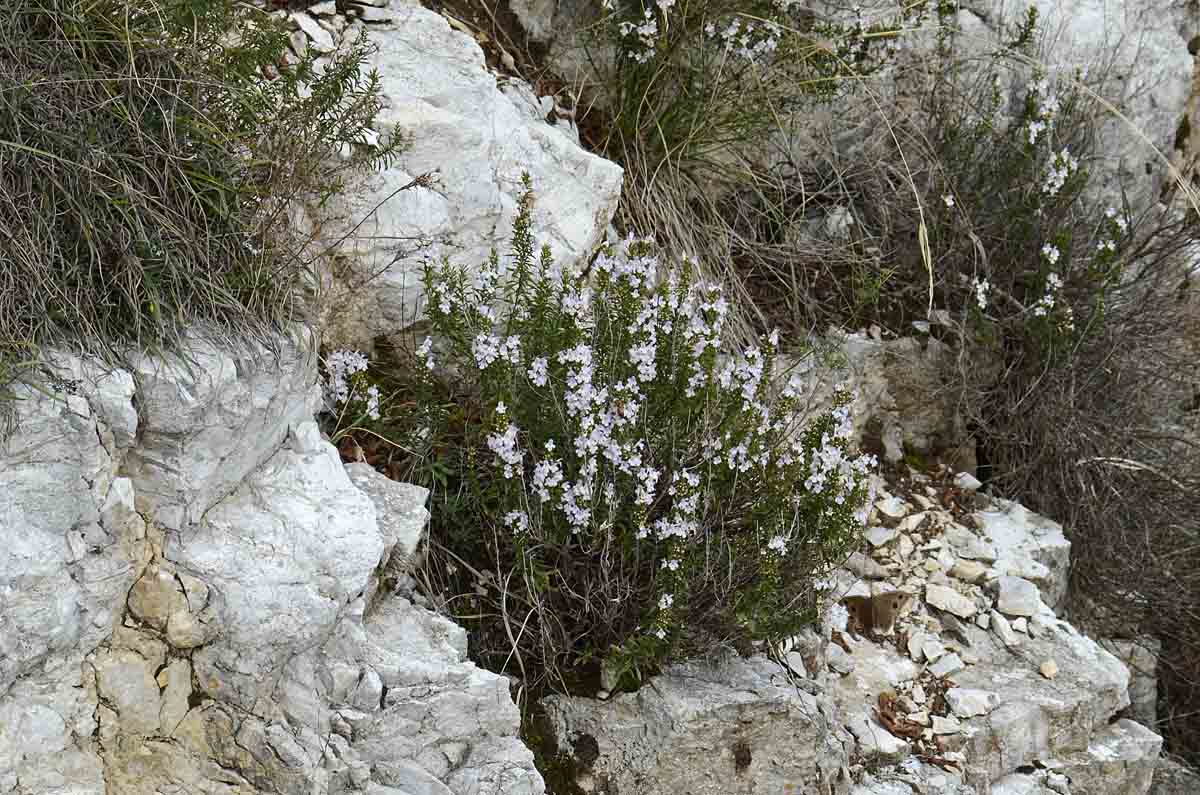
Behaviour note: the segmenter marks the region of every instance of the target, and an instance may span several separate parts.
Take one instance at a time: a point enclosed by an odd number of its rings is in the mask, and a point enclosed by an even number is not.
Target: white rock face
[[[351,256],[354,273],[345,283],[359,287],[344,299],[358,304],[335,301],[325,338],[367,349],[374,335],[392,333],[416,320],[419,276],[425,256],[446,257],[472,268],[484,263],[492,248],[507,254],[519,197],[523,192],[522,173],[530,174],[535,192],[534,231],[538,241],[549,245],[559,264],[567,265],[589,255],[602,240],[620,195],[623,173],[617,165],[582,150],[569,134],[548,124],[531,90],[502,91],[486,67],[483,53],[472,38],[451,28],[444,18],[415,4],[393,3],[394,24],[370,33],[379,50],[369,65],[378,70],[387,104],[376,126],[410,142],[393,167],[370,179],[349,204],[332,210],[321,231],[329,241],[365,218],[342,250]],[[436,171],[435,184],[396,192],[414,177]],[[358,283],[373,276],[365,289]]]
[[[974,513],[973,517],[980,526],[979,532],[995,546],[997,558],[993,566],[998,574],[1025,578],[1036,585],[1044,602],[1053,608],[1058,608],[1067,592],[1069,569],[1070,544],[1058,523],[1030,511],[1018,503],[996,498],[988,509]]]
[[[134,356],[128,370],[109,371],[67,356],[52,361],[63,378],[78,379],[77,393],[47,397],[29,390],[16,405],[15,431],[0,443],[0,683],[0,792],[123,795],[241,795],[354,791],[541,795],[545,788],[518,736],[519,716],[504,679],[468,663],[463,630],[393,594],[394,580],[407,575],[427,518],[424,490],[355,470],[353,480],[312,420],[313,358],[304,338],[274,340],[277,355],[236,353],[195,338],[184,356],[166,361]]]
[[[799,792],[823,792],[832,785],[846,759],[848,734],[833,721],[827,700],[812,697],[789,683],[778,666],[762,657],[674,666],[635,693],[616,695],[606,702],[580,698],[553,697],[544,701],[559,749],[575,757],[593,778],[609,781],[614,791],[654,795],[727,795],[734,792],[787,792],[787,785]]]
[[[1115,77],[1114,100],[1137,130],[1113,119],[1099,149],[1112,159],[1111,166],[1119,162],[1124,176],[1143,176],[1146,164],[1160,176],[1165,168],[1139,136],[1144,134],[1161,152],[1170,155],[1176,129],[1184,115],[1191,88],[1193,62],[1188,50],[1188,38],[1196,33],[1196,10],[1187,0],[974,0],[963,4],[967,13],[984,12],[992,20],[1017,20],[1029,5],[1036,7],[1051,45],[1048,49],[1049,70],[1069,73],[1079,66],[1087,66],[1091,73],[1106,71]]]
[[[125,461],[137,496],[137,509],[168,528],[177,530],[200,520],[206,510],[233,491],[249,473],[273,455],[290,429],[311,418],[317,402],[314,341],[304,333],[295,338],[279,338],[271,348],[250,342],[228,347],[206,339],[194,339],[186,353],[161,360],[142,355],[132,357],[131,372],[138,385],[139,443]]]

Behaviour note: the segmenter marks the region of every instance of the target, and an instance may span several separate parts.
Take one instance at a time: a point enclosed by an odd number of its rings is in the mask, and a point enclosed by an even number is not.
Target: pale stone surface
[[[1157,663],[1161,643],[1152,637],[1143,637],[1135,640],[1115,639],[1100,639],[1100,645],[1119,659],[1129,668],[1131,676],[1130,693],[1131,704],[1127,712],[1128,717],[1148,727],[1155,726],[1157,718]]]
[[[298,331],[294,336],[275,339],[271,348],[250,341],[227,347],[199,336],[191,340],[185,352],[163,360],[143,355],[132,356],[133,375],[138,384],[139,443],[125,462],[137,495],[137,510],[155,516],[157,523],[175,531],[197,521],[215,503],[234,491],[252,470],[264,463],[280,445],[291,428],[311,418],[316,405],[316,362],[310,334]]]
[[[279,338],[274,351],[245,345],[226,349],[204,342],[167,361],[134,355],[125,374],[68,357],[50,357],[56,370],[80,381],[73,395],[20,394],[14,433],[0,440],[0,601],[0,791],[32,795],[228,795],[399,790],[420,783],[429,791],[540,795],[545,791],[529,752],[517,738],[519,719],[505,680],[467,663],[465,634],[456,626],[389,593],[375,593],[374,610],[364,617],[366,598],[379,572],[407,573],[426,520],[425,490],[355,474],[373,493],[359,491],[313,422],[313,360],[291,339]]]
[[[996,708],[1000,702],[999,696],[995,692],[976,689],[955,687],[948,690],[945,695],[946,700],[954,714],[961,718],[968,718],[987,714]]]
[[[961,618],[970,618],[977,612],[977,608],[973,601],[955,590],[946,586],[929,584],[925,589],[925,599],[931,606],[948,612]]]
[[[1176,759],[1165,755],[1159,759],[1154,772],[1153,782],[1149,791],[1151,795],[1189,795],[1200,791],[1200,772]]]
[[[655,795],[676,795],[685,791],[700,795],[727,795],[732,792],[785,792],[787,784],[797,791],[825,791],[846,761],[847,734],[833,722],[828,704],[789,685],[778,665],[760,656],[712,663],[692,663],[672,667],[634,693],[622,693],[605,702],[582,698],[553,697],[544,702],[560,749],[574,756],[590,745],[600,751],[589,771],[599,779],[607,777],[615,791]],[[740,773],[734,761],[735,744],[744,743],[750,752],[748,766]]]
[[[859,753],[872,762],[895,762],[907,756],[911,751],[909,743],[890,733],[876,721],[864,716],[851,718],[847,725],[847,729],[857,742]]]
[[[364,219],[343,247],[357,267],[356,277],[347,279],[346,288],[374,273],[371,283],[333,302],[324,335],[326,342],[368,349],[374,336],[396,332],[417,320],[419,276],[425,256],[446,257],[473,269],[485,262],[492,248],[507,253],[524,171],[530,175],[537,198],[533,213],[533,228],[539,244],[548,244],[559,265],[576,265],[602,241],[621,191],[623,172],[617,165],[582,150],[568,134],[547,124],[537,102],[525,103],[498,89],[495,77],[487,71],[482,50],[470,37],[451,28],[444,18],[415,4],[396,3],[394,28],[373,32],[372,41],[379,46],[368,65],[378,69],[387,106],[378,117],[377,129],[410,141],[391,168],[369,178],[349,203],[321,211],[322,239],[332,241]],[[435,183],[396,192],[415,177],[436,170]]]
[[[305,35],[314,49],[324,53],[333,51],[335,47],[332,35],[326,30],[311,16],[303,12],[291,13],[291,19]]]
[[[1048,761],[1049,767],[1069,777],[1071,784],[1070,795],[1142,795],[1149,791],[1162,747],[1162,737],[1134,721],[1122,719],[1098,730],[1085,750],[1060,756]]]
[[[1037,614],[1043,605],[1038,588],[1031,582],[1020,577],[1002,576],[998,581],[997,611],[1008,616],[1016,616],[1029,617]]]
[[[1067,592],[1070,545],[1059,524],[1030,511],[1018,503],[996,498],[992,500],[993,506],[973,514],[983,533],[994,543],[997,551],[997,559],[993,567],[998,574],[1023,577],[1037,585],[1043,602],[1057,610]]]

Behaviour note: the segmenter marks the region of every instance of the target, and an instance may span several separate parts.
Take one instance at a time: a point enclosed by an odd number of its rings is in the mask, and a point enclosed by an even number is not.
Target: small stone
[[[1039,668],[1040,673],[1047,679],[1054,679],[1059,671],[1058,666],[1055,660],[1051,659],[1048,659],[1042,663]]]
[[[907,503],[897,496],[890,496],[885,499],[877,500],[874,505],[875,509],[883,516],[893,520],[899,520],[909,513],[911,507]]]
[[[868,528],[864,534],[865,538],[873,547],[878,548],[890,542],[897,536],[897,529],[878,526]]]
[[[975,622],[978,627],[984,630],[989,629],[990,623],[990,615],[987,613],[980,613],[975,616]]]
[[[161,728],[164,734],[171,736],[189,711],[189,698],[191,694],[191,664],[186,658],[174,659],[160,674],[159,683],[162,693],[162,698],[159,715]]]
[[[1018,617],[1011,622],[1012,629],[1017,632],[1024,633],[1028,633],[1028,620],[1024,617]]]
[[[911,721],[919,725],[928,727],[930,724],[930,716],[927,710],[918,710],[908,713],[907,718]]]
[[[997,552],[995,544],[981,538],[974,532],[967,528],[957,524],[953,524],[945,527],[944,534],[947,542],[955,549],[958,557],[990,563],[994,563],[997,559]]]
[[[1033,616],[1039,612],[1042,601],[1037,586],[1033,583],[1020,577],[1002,576],[998,581],[997,609],[1003,614],[1015,616]]]
[[[171,646],[180,649],[190,649],[203,645],[207,639],[207,629],[204,623],[185,609],[181,609],[174,612],[169,616],[166,629],[166,639]]]
[[[928,667],[929,672],[939,678],[943,678],[963,669],[965,665],[959,655],[955,653],[951,653],[944,656]]]
[[[961,729],[961,725],[957,718],[950,716],[938,716],[932,716],[932,728],[934,735],[945,735],[958,733]]]
[[[332,52],[335,48],[331,34],[319,25],[313,17],[303,12],[291,13],[291,18],[311,42],[313,47],[320,52]]]
[[[1016,646],[1020,641],[1019,637],[1014,633],[1008,620],[998,612],[994,610],[990,612],[991,626],[992,629],[1004,645],[1009,646]]]
[[[948,571],[955,563],[957,559],[950,549],[944,548],[939,550],[936,556],[936,560],[941,571]]]
[[[869,557],[859,552],[855,552],[850,555],[845,564],[845,568],[860,578],[874,580],[887,578],[889,573],[888,569]]]
[[[965,649],[955,652],[958,653],[965,664],[972,665],[979,663],[979,656],[968,649]]]
[[[967,688],[951,688],[945,692],[946,701],[953,713],[960,718],[968,718],[989,713],[998,707],[1000,702],[997,694],[986,690]]]
[[[933,500],[923,495],[914,493],[913,498],[923,510],[928,510],[934,508],[937,503]],[[913,479],[916,481],[920,481],[919,473],[915,474]]]
[[[923,685],[915,684],[910,692],[910,696],[916,704],[921,705],[925,703],[927,698]]]
[[[936,608],[953,614],[961,618],[969,618],[975,615],[977,611],[976,606],[971,600],[949,587],[931,584],[926,586],[925,593],[926,602]]]
[[[983,483],[970,474],[963,472],[959,472],[954,478],[954,484],[959,488],[970,491],[976,491],[983,487]]]
[[[365,712],[381,709],[381,700],[383,692],[383,684],[379,675],[374,669],[368,668],[363,674],[356,687],[350,699],[350,703],[355,707]]]
[[[597,699],[602,700],[607,700],[611,696],[610,691],[603,689],[599,689],[596,694]]]
[[[965,582],[972,583],[977,583],[985,576],[988,567],[984,564],[975,560],[960,559],[955,561],[954,565],[949,570],[950,575]]]
[[[911,532],[917,529],[926,518],[926,512],[921,512],[906,516],[898,524],[898,529],[903,532]]]
[[[926,660],[931,663],[935,662],[948,652],[945,647],[938,639],[929,639],[922,644],[921,649],[923,655]]]
[[[921,662],[923,656],[922,645],[926,642],[927,638],[923,633],[917,632],[912,632],[907,639],[907,650],[910,658],[917,662]]]
[[[906,535],[900,535],[898,545],[898,551],[901,558],[907,560],[911,558],[913,554],[915,546],[910,536]]]
[[[324,0],[313,5],[308,8],[308,13],[321,17],[328,17],[335,16],[337,12],[336,4],[335,0]]]
[[[827,664],[832,670],[841,675],[847,675],[855,670],[857,662],[849,655],[837,643],[832,643],[828,646],[827,653]]]
[[[847,728],[857,741],[861,752],[867,758],[878,758],[885,761],[898,761],[908,755],[910,751],[908,743],[892,734],[873,720],[860,716],[848,722]]]
[[[937,561],[932,559],[927,559],[923,562],[922,566],[925,570],[931,573],[940,571],[941,567]]]

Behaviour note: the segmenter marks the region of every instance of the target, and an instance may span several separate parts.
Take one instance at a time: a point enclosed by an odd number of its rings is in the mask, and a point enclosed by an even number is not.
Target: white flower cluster
[[[763,63],[777,50],[782,29],[779,24],[771,20],[753,21],[735,16],[725,27],[720,29],[712,22],[707,23],[704,30],[709,39],[720,40],[726,53],[751,63]]]
[[[503,463],[503,471],[505,479],[511,479],[514,475],[519,474],[524,455],[519,446],[518,439],[519,429],[515,424],[509,423],[503,433],[494,433],[489,435],[487,439],[487,445]]]
[[[991,288],[990,282],[986,279],[979,279],[977,276],[973,281],[973,288],[976,302],[980,311],[986,310],[987,304],[987,297],[988,293]]]
[[[1105,213],[1105,216],[1111,224],[1113,229],[1109,231],[1115,231],[1117,235],[1122,236],[1126,234],[1128,230],[1128,222],[1123,216],[1119,215],[1115,207],[1108,207]],[[1116,242],[1111,238],[1106,237],[1101,239],[1097,244],[1097,251],[1102,254],[1106,252],[1114,253],[1117,247]]]
[[[1032,311],[1035,316],[1042,317],[1046,316],[1055,306],[1057,294],[1061,288],[1063,283],[1061,277],[1056,273],[1052,271],[1047,275],[1047,284],[1045,293],[1034,306]],[[1055,255],[1051,262],[1057,261],[1057,256],[1058,252],[1057,248],[1051,247]]]
[[[1052,92],[1049,81],[1043,77],[1034,81],[1030,88],[1037,104],[1036,117],[1028,122],[1028,138],[1030,145],[1035,145],[1041,133],[1047,131],[1053,124],[1054,119],[1060,108],[1060,102],[1056,94]]]
[[[1047,166],[1046,176],[1042,188],[1043,192],[1049,196],[1055,196],[1065,184],[1067,180],[1079,167],[1079,161],[1070,153],[1068,148],[1064,147],[1059,153],[1055,154]]]
[[[435,366],[434,359],[432,353],[432,347],[433,343],[432,338],[427,336],[416,350],[416,355],[421,359],[428,370],[433,370]]]
[[[352,381],[352,375],[366,371],[369,363],[367,357],[359,351],[338,350],[331,353],[326,359],[327,380],[323,386],[327,402],[331,406],[343,405],[350,401],[352,397],[359,397],[366,405],[366,413],[372,419],[380,419],[379,403],[380,399],[379,389],[374,385],[368,386],[364,395],[355,395],[355,388]]]
[[[520,339],[516,336],[509,336],[503,339],[490,333],[479,333],[472,343],[472,352],[479,370],[484,370],[497,361],[504,361],[514,365],[520,362]]]
[[[626,21],[621,23],[618,28],[622,36],[633,40],[628,53],[639,63],[646,63],[653,56],[659,31],[657,19],[652,8],[648,7],[644,9],[642,21],[635,23]]]

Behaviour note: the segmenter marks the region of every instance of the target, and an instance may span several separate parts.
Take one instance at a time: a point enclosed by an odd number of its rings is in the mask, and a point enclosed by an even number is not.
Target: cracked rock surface
[[[425,490],[348,471],[313,423],[315,364],[309,335],[276,339],[270,349],[220,347],[197,335],[178,359],[131,358],[127,369],[103,368],[88,360],[60,356],[52,365],[70,387],[55,395],[26,389],[10,433],[0,444],[0,621],[0,793],[146,795],[286,793],[508,793],[539,795],[545,790],[528,750],[518,741],[519,716],[504,680],[467,662],[465,632],[380,583],[381,574],[405,574],[428,519]]]

